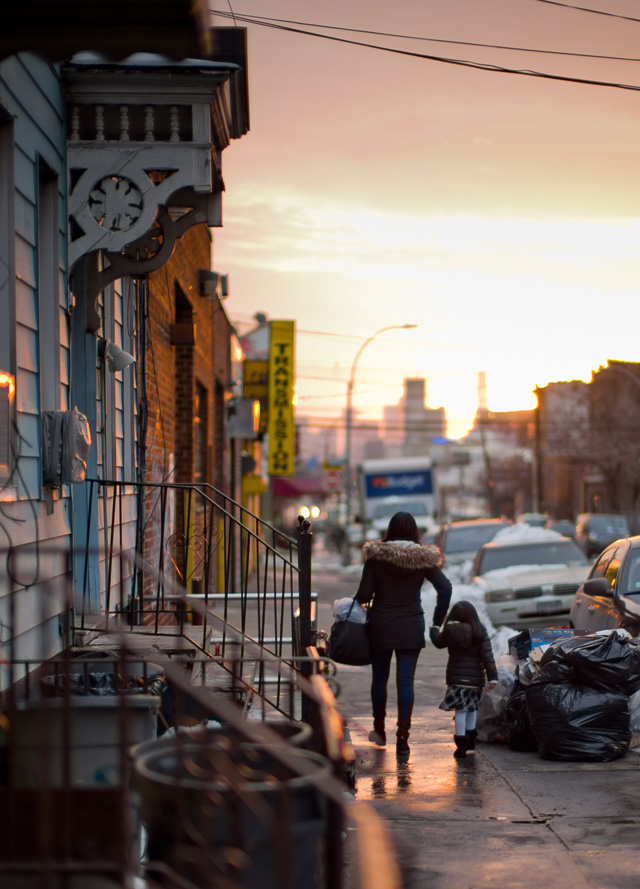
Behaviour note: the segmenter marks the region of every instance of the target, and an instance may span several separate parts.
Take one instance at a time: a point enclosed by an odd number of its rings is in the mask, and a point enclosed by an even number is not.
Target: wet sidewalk
[[[542,760],[537,754],[512,751],[505,744],[480,744],[476,753],[459,760],[453,758],[453,721],[451,715],[437,709],[445,688],[444,673],[447,654],[428,644],[419,661],[416,676],[416,697],[408,760],[396,759],[394,731],[396,708],[393,675],[389,685],[388,748],[378,751],[367,739],[371,726],[368,667],[341,667],[336,678],[340,686],[338,704],[347,721],[357,756],[356,798],[371,802],[391,828],[406,889],[486,889],[498,886],[513,889],[536,889],[550,886],[574,889],[635,889],[640,878],[640,856],[637,851],[640,829],[640,747],[630,751],[624,758],[608,763],[567,763]],[[319,627],[329,630],[332,621],[331,610],[335,598],[354,594],[360,574],[356,567],[345,569],[327,553],[315,560],[313,587],[319,594]]]

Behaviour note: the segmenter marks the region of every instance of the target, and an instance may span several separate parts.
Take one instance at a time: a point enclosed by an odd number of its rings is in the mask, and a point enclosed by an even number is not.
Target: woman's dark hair
[[[455,621],[471,625],[473,638],[479,640],[483,638],[483,627],[475,607],[471,602],[464,600],[460,600],[452,606],[447,616],[446,622]]]
[[[404,540],[412,541],[416,543],[420,543],[420,536],[414,516],[407,512],[398,512],[392,516],[384,539],[385,541]]]

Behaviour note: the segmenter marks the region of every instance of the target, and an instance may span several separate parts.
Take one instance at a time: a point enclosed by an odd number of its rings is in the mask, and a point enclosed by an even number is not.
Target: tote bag
[[[355,597],[345,619],[334,621],[329,636],[327,653],[328,657],[339,663],[355,666],[371,664],[371,657],[367,624],[350,620],[352,610],[356,602]]]

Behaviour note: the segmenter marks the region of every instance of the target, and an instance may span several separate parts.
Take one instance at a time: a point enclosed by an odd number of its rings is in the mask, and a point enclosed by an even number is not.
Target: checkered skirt
[[[445,695],[438,708],[446,711],[457,710],[469,712],[478,710],[479,708],[483,689],[481,687],[465,686],[457,686],[453,685],[447,687]]]

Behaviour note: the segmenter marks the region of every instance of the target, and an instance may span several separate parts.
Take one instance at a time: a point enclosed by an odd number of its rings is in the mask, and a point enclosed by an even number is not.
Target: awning
[[[326,491],[320,478],[307,477],[298,478],[290,477],[272,477],[272,493],[274,497],[293,498],[298,499],[306,497],[313,497],[322,498],[326,496]]]
[[[0,59],[22,51],[33,51],[53,63],[69,58],[79,51],[87,50],[104,53],[115,59],[121,59],[137,52],[159,53],[175,59],[210,57],[212,50],[211,17],[207,0],[81,0],[21,0],[3,5],[0,15]]]

